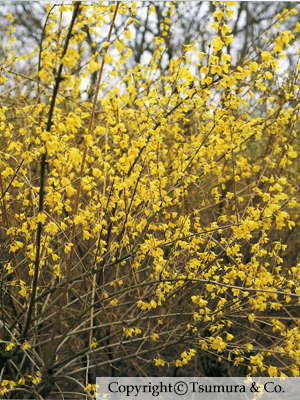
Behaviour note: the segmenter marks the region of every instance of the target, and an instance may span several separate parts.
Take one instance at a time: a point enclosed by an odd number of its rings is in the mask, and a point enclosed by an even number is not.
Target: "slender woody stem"
[[[59,344],[58,342],[53,350],[54,339],[56,334],[62,310],[65,300],[68,289],[70,277],[74,254],[75,234],[76,225],[73,221],[72,230],[70,239],[71,247],[67,270],[65,283],[62,296],[56,318],[55,323],[51,332],[51,340],[49,348],[51,351],[52,356],[48,360],[48,366],[53,362],[55,356],[55,352]],[[98,77],[93,103],[88,129],[88,135],[91,132],[97,103],[98,96],[101,84],[102,77],[105,61],[105,54],[108,52],[109,45],[104,52],[102,61]],[[79,202],[81,191],[81,180],[83,175],[85,162],[87,154],[88,148],[86,143],[84,148],[81,166],[80,176],[79,177],[77,190],[75,203],[73,213],[73,215],[77,215],[78,212]],[[117,2],[111,24],[107,40],[109,42],[111,37],[112,31],[115,21],[120,3],[121,2]]]
[[[39,271],[40,256],[40,252],[42,229],[42,224],[40,221],[38,224],[36,240],[36,250],[35,267],[33,280],[32,285],[32,289],[27,318],[23,331],[21,335],[20,339],[26,338],[30,324],[35,301]],[[55,82],[50,107],[46,129],[46,131],[50,132],[52,123],[52,119],[57,95],[62,74],[63,64],[61,62]],[[39,197],[39,213],[42,213],[44,208],[44,195],[45,181],[46,179],[45,174],[47,151],[45,147],[45,151],[42,156],[41,163],[40,182]],[[66,40],[63,51],[62,58],[64,57],[67,51],[70,40],[72,36],[72,29],[74,25],[79,9],[81,3],[79,1],[75,7]]]

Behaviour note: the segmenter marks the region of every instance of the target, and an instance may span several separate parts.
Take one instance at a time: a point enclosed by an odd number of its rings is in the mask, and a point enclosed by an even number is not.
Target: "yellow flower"
[[[297,366],[293,365],[292,366],[290,369],[294,377],[298,377],[299,375],[299,370]]]
[[[115,43],[117,49],[119,53],[122,51],[123,47],[120,41],[116,40]]]
[[[228,33],[232,32],[232,28],[228,25],[224,23],[222,27],[221,28],[221,32],[224,37],[227,33]]]
[[[8,343],[5,349],[5,351],[10,351],[15,345],[16,344],[9,342],[11,343]]]
[[[114,59],[110,55],[106,54],[104,56],[104,60],[105,64],[111,63]]]
[[[278,375],[277,367],[270,366],[268,369],[268,373],[270,377],[277,377]]]
[[[69,253],[71,251],[71,247],[74,246],[72,243],[67,243],[65,246],[64,252],[67,253]]]
[[[91,349],[95,348],[99,345],[98,344],[95,338],[93,336],[92,342],[90,346]]]
[[[213,38],[212,45],[215,52],[216,52],[222,49],[222,48],[224,44],[224,42],[220,39],[221,38],[217,36]]]
[[[154,333],[153,332],[151,339],[154,341],[156,341],[159,337],[159,335],[158,335]]]
[[[234,39],[233,40],[233,35],[231,35],[223,37],[223,39],[225,43],[227,46],[231,43],[232,43]]]
[[[8,12],[7,17],[10,21],[10,22],[14,22],[14,18],[10,12],[9,14]]]
[[[23,287],[19,292],[19,293],[22,297],[26,297],[27,292],[26,294],[26,288]]]
[[[155,359],[154,358],[155,364],[155,366],[161,366],[159,365],[164,366],[165,365],[165,361],[159,358]]]
[[[219,66],[215,66],[215,65],[211,67],[211,72],[213,75],[216,74],[222,75],[222,67],[218,65]]]
[[[271,52],[266,51],[262,51],[261,53],[262,61],[266,62],[268,63],[272,61],[272,57],[270,53]]]
[[[52,135],[52,133],[47,131],[43,131],[41,135],[40,136],[42,140],[46,142],[47,141],[51,139]]]
[[[105,49],[109,47],[110,43],[111,42],[106,41],[102,46],[102,49]]]
[[[231,334],[228,334],[227,332],[226,340],[229,341],[233,339],[235,337]]]
[[[126,29],[124,33],[124,34],[129,41],[132,37],[132,34],[130,30],[131,29]]]
[[[219,26],[219,22],[216,22],[212,24],[211,27],[217,30],[215,31],[218,32]]]
[[[93,60],[91,60],[89,64],[90,66],[90,72],[92,73],[98,70],[100,66],[101,65]]]
[[[127,339],[127,337],[132,337],[132,335],[134,332],[134,328],[124,328],[123,326],[123,331],[125,334]]]
[[[224,17],[224,15],[223,11],[219,10],[218,10],[213,13],[213,17],[217,18],[218,22],[219,21]]]
[[[88,240],[91,236],[89,232],[86,230],[81,231],[83,232],[83,236],[84,240]]]

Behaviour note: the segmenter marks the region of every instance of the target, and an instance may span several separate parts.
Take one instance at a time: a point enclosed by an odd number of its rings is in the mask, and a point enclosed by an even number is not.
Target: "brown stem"
[[[27,335],[28,330],[30,325],[33,310],[35,302],[35,298],[39,271],[40,253],[41,240],[42,230],[42,224],[40,221],[38,224],[36,242],[36,254],[34,275],[32,285],[32,289],[30,302],[26,322],[22,333],[20,339],[24,339]],[[46,129],[46,131],[50,132],[52,123],[53,112],[61,78],[63,66],[61,62],[55,82],[50,107]],[[44,208],[44,199],[45,175],[46,161],[47,151],[45,148],[45,153],[42,155],[41,164],[40,182],[39,197],[39,213],[42,213]],[[72,29],[74,25],[79,9],[81,3],[79,1],[75,7],[63,51],[62,58],[64,57],[67,51],[68,47],[72,34]]]
[[[66,279],[61,300],[53,328],[51,332],[51,339],[49,347],[49,354],[53,354],[48,359],[47,364],[48,368],[51,365],[54,359],[57,345],[53,348],[54,339],[56,334],[62,309],[65,302],[65,298],[68,290],[69,283],[74,254],[75,234],[75,230],[76,226],[74,222],[73,222],[71,235],[70,239],[71,247],[66,276]],[[105,50],[103,56],[102,62],[100,67],[94,99],[88,128],[88,135],[91,131],[94,118],[97,101],[101,83],[102,77],[105,61],[105,56],[108,50],[109,46]],[[83,153],[82,161],[75,202],[73,213],[74,217],[78,212],[79,202],[81,191],[81,180],[83,175],[85,162],[88,148],[86,143]],[[121,2],[117,2],[110,28],[108,35],[107,42],[110,42],[112,31],[115,21],[120,3]]]

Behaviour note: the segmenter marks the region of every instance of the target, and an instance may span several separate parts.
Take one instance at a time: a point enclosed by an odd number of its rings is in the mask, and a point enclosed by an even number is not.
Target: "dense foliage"
[[[299,304],[300,261],[298,251],[299,219],[299,41],[300,24],[293,19],[299,7],[296,3],[269,18],[271,23],[247,47],[236,44],[233,33],[238,27],[235,2],[210,2],[207,16],[211,33],[203,43],[196,29],[185,44],[170,55],[170,43],[176,43],[176,24],[171,33],[172,19],[181,20],[176,1],[166,4],[160,20],[160,32],[137,60],[130,45],[134,30],[139,35],[139,14],[151,21],[157,8],[151,3],[75,2],[71,4],[49,5],[39,44],[25,53],[16,36],[13,14],[7,13],[9,24],[0,67],[2,85],[0,115],[1,146],[0,177],[1,214],[0,249],[1,262],[0,393],[5,398],[78,398],[95,395],[95,376],[146,376],[183,375],[206,376],[299,376],[300,355]],[[106,37],[98,47],[97,35]]]

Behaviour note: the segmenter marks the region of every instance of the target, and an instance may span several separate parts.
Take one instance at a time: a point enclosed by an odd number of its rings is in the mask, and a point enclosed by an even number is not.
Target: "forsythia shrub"
[[[196,35],[166,67],[161,68],[175,5],[169,2],[169,16],[163,20],[161,36],[154,38],[155,50],[143,63],[133,64],[129,45],[135,25],[138,30],[137,7],[150,14],[156,11],[151,3],[76,3],[49,6],[41,44],[26,55],[18,55],[14,36],[13,15],[6,15],[11,22],[5,56],[0,65],[2,88],[0,113],[1,279],[0,393],[2,397],[60,398],[64,392],[82,393],[91,398],[95,393],[95,376],[126,375],[221,374],[260,376],[299,376],[300,355],[299,304],[300,264],[297,245],[299,230],[299,63],[298,22],[283,32],[280,25],[298,11],[294,8],[284,10],[265,31],[265,37],[240,60],[235,52],[232,30],[235,2],[214,2],[211,25],[215,33],[207,41],[204,53]],[[106,39],[90,59],[85,59],[84,41],[88,33],[96,36],[100,32]],[[27,58],[36,59],[36,69],[29,77],[21,72]],[[121,15],[128,15],[127,21],[117,35],[114,28]],[[87,78],[94,73],[98,74],[95,84],[87,96]],[[293,63],[284,64],[285,52],[294,52]],[[215,367],[212,372],[205,363]]]

